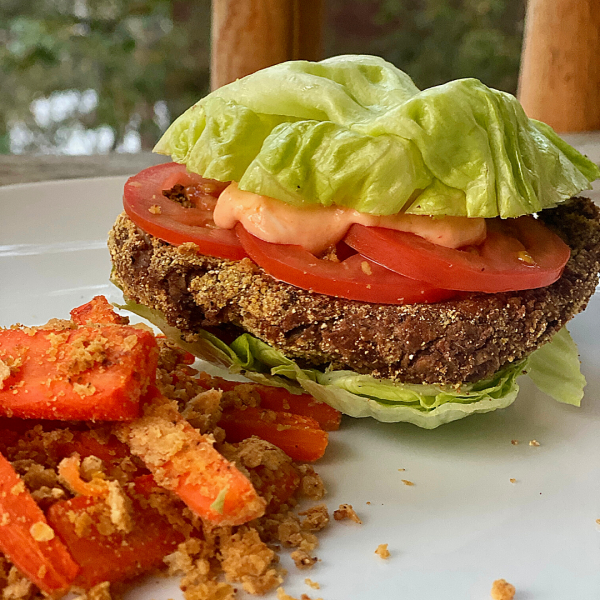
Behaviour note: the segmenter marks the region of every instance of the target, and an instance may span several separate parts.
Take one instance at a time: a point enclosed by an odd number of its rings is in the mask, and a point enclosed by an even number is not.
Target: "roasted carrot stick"
[[[339,429],[341,418],[341,412],[307,394],[293,394],[284,388],[250,383],[232,382],[219,377],[213,377],[203,372],[198,375],[198,383],[207,389],[216,388],[225,391],[231,391],[241,385],[251,386],[254,391],[260,396],[262,408],[279,412],[286,412],[313,418],[319,423],[320,427],[326,431],[333,431]]]
[[[59,596],[68,591],[79,569],[65,546],[59,539],[21,480],[8,461],[0,454],[0,549],[23,574],[43,591],[51,595]]]
[[[75,308],[70,311],[71,318],[73,322],[79,325],[94,324],[114,324],[125,325],[129,323],[129,318],[118,315],[113,309],[112,306],[104,296],[95,296],[92,300],[85,304]]]
[[[176,546],[184,540],[183,534],[174,529],[167,519],[148,506],[142,507],[135,497],[131,497],[133,504],[133,529],[127,533],[116,532],[109,535],[101,535],[97,527],[97,515],[105,507],[103,499],[89,496],[78,496],[72,499],[53,504],[48,511],[48,520],[82,568],[73,584],[88,589],[104,581],[116,582],[126,580],[160,566],[164,557],[175,550]],[[146,481],[136,482],[135,489],[136,493],[148,496],[156,485]],[[91,523],[86,529],[81,525],[87,523]]]
[[[254,435],[273,444],[281,449],[294,460],[303,461],[314,461],[322,457],[328,442],[328,434],[320,428],[318,422],[310,417],[259,409],[252,407],[225,409],[218,425],[224,429],[228,442],[238,442]]]
[[[0,330],[0,371],[3,375],[0,380],[0,415],[29,418],[68,420],[123,420],[135,418],[140,414],[139,403],[142,394],[155,377],[157,361],[157,345],[152,333],[127,326],[83,326],[63,329],[17,328]]]
[[[161,396],[155,388],[147,395],[143,417],[132,422],[116,425],[115,431],[120,440],[128,444],[133,454],[141,458],[161,486],[176,493],[195,513],[211,522],[226,525],[238,525],[263,515],[266,503],[257,493],[250,482],[237,468],[214,449],[210,438],[203,436],[180,415],[175,404]]]

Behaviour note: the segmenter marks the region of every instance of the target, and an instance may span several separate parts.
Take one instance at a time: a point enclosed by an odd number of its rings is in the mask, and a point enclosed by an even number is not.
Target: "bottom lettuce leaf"
[[[247,333],[241,335],[229,346],[207,331],[201,330],[192,335],[186,335],[167,323],[160,311],[127,300],[122,307],[151,322],[173,341],[199,358],[228,368],[231,373],[242,374],[255,382],[285,388],[294,393],[306,392],[346,414],[355,417],[372,417],[383,422],[409,422],[428,430],[472,414],[488,412],[509,406],[516,399],[519,389],[517,378],[527,372],[539,389],[560,402],[579,406],[586,380],[581,373],[577,348],[566,328],[561,329],[554,337],[525,360],[506,366],[490,378],[476,383],[457,386],[402,384],[389,380],[382,380],[345,370],[322,371],[315,369],[302,369],[295,362],[264,342]]]

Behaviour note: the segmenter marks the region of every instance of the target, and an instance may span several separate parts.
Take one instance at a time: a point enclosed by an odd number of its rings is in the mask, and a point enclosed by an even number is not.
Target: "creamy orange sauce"
[[[441,246],[452,248],[479,244],[485,239],[486,231],[485,219],[479,218],[451,217],[438,218],[421,215],[400,214],[385,216],[368,215],[349,208],[334,206],[329,207],[317,206],[299,208],[269,197],[240,190],[234,181],[221,193],[214,211],[214,221],[218,228],[231,229],[239,221],[249,233],[265,241],[273,243],[299,245],[317,256],[343,239],[351,225],[355,223],[413,233]]]

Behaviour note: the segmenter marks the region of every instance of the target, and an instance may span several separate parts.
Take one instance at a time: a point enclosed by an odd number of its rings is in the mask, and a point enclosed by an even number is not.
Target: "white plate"
[[[344,419],[340,432],[332,433],[326,456],[317,466],[330,492],[326,500],[331,511],[341,503],[352,503],[364,523],[334,522],[323,534],[317,554],[321,561],[310,571],[297,571],[286,556],[283,563],[291,572],[284,585],[289,594],[298,597],[303,593],[328,600],[482,600],[488,598],[493,580],[503,577],[517,587],[517,600],[597,600],[600,596],[600,532],[595,520],[600,518],[600,303],[597,294],[586,312],[572,321],[571,330],[580,347],[588,387],[581,409],[556,404],[524,380],[518,401],[506,410],[471,417],[428,432],[406,424],[386,425],[370,420]],[[40,324],[52,317],[68,317],[68,310],[101,293],[116,302],[119,293],[108,283],[110,264],[104,240],[120,208],[123,177],[117,177],[0,187],[0,326],[15,323]],[[180,598],[176,580],[151,580],[129,594],[130,600]],[[385,562],[373,553],[380,543],[389,543],[391,558]],[[321,584],[321,591],[312,590],[303,583],[306,576]],[[532,439],[539,440],[539,448],[528,445]],[[414,486],[403,485],[402,478],[414,482]]]

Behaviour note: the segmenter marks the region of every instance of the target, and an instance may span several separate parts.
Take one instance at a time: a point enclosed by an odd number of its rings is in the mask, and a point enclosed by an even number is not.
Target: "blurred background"
[[[0,0],[0,154],[84,154],[131,153],[150,150],[171,121],[209,91],[211,1],[205,0]],[[326,0],[324,20],[324,56],[348,53],[379,54],[409,74],[422,89],[460,77],[475,77],[492,87],[513,93],[517,90],[526,0]]]

